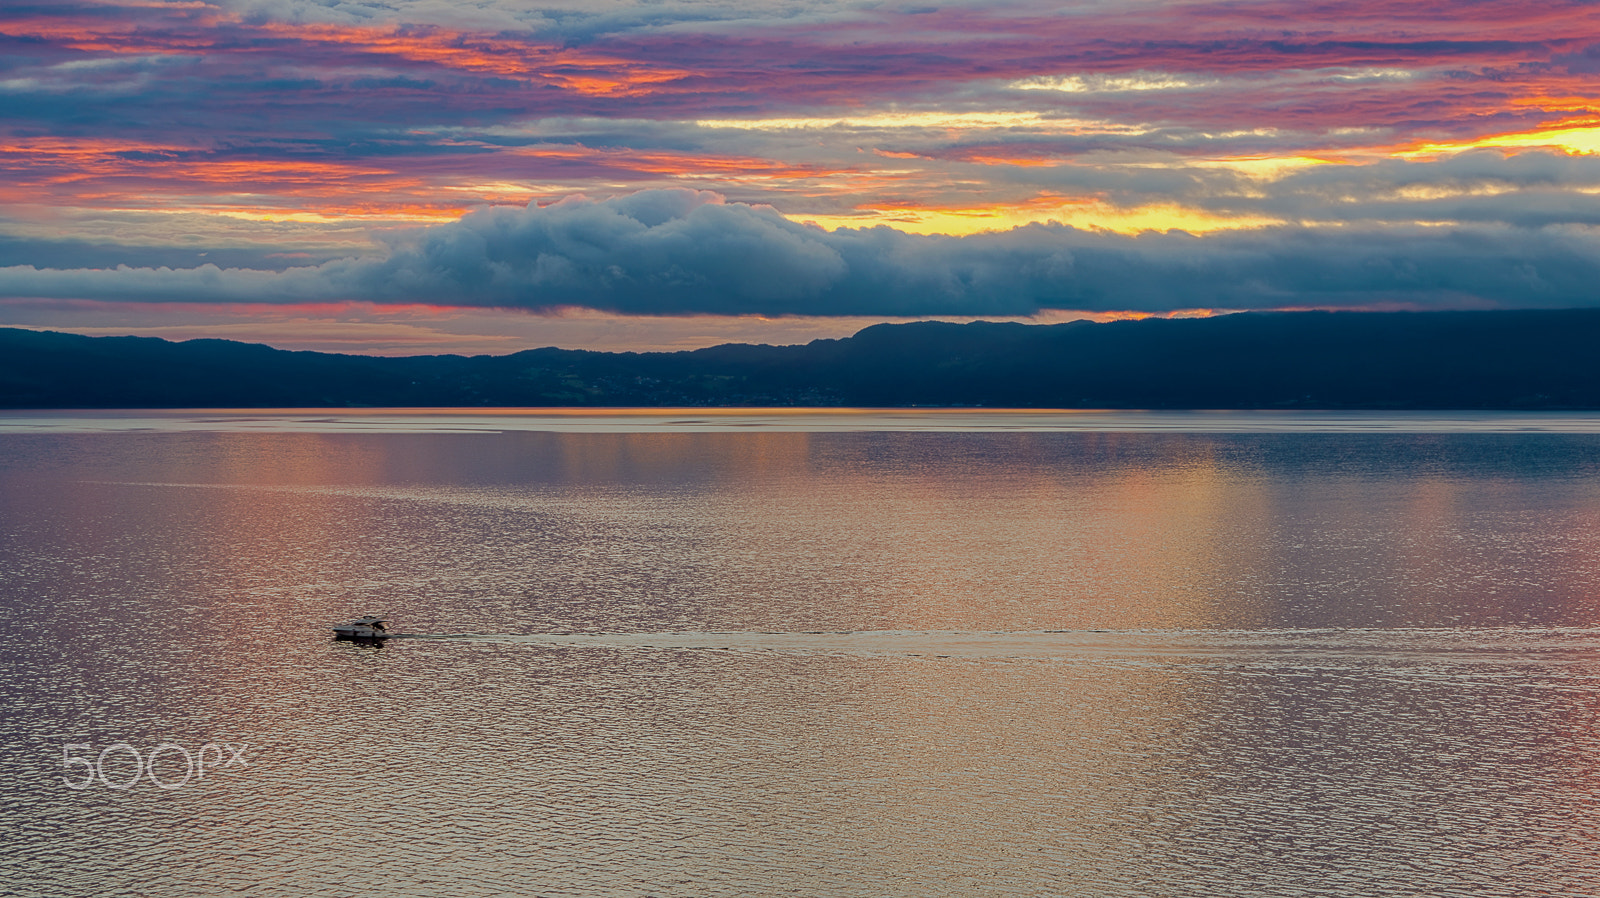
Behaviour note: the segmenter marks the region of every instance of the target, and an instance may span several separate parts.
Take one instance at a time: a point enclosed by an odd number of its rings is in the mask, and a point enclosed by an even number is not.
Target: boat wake
[[[996,659],[1135,660],[1274,659],[1376,661],[1390,655],[1414,664],[1425,658],[1453,661],[1572,663],[1579,660],[1600,663],[1600,628],[1442,628],[1432,629],[1131,630],[947,631],[692,631],[613,633],[573,632],[534,634],[392,634],[395,640],[462,641],[555,647],[608,649],[761,652]]]

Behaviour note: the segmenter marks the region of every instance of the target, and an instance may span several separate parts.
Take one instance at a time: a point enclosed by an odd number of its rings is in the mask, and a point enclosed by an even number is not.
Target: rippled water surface
[[[1600,428],[1593,417],[724,413],[697,411],[602,416],[366,413],[13,414],[0,422],[0,890],[17,895],[1364,896],[1592,895],[1600,872]],[[333,642],[327,625],[375,610],[406,635],[378,646]],[[163,746],[137,782],[133,757]]]

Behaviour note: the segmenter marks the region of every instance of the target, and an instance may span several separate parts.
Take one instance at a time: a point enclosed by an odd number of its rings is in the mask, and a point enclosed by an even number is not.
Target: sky
[[[680,349],[726,342],[790,343],[845,335],[877,321],[988,319],[1040,322],[1308,308],[1398,310],[1584,307],[1600,302],[1600,3],[1575,0],[1333,0],[899,3],[816,0],[126,0],[3,0],[0,20],[0,324],[83,333],[242,339],[286,348],[383,354],[504,353],[545,345],[608,350]]]

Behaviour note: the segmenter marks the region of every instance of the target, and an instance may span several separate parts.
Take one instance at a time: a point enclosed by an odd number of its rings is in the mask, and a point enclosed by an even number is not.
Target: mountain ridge
[[[97,337],[0,327],[0,408],[58,408],[550,406],[974,406],[1030,408],[1449,409],[1600,409],[1600,310],[1562,310],[1430,312],[1263,312],[1210,317],[1030,325],[1008,322],[878,324],[846,337],[797,345],[731,344],[674,352],[604,352],[546,347],[497,356],[430,355],[385,357],[292,350],[212,338],[175,342],[149,337]]]

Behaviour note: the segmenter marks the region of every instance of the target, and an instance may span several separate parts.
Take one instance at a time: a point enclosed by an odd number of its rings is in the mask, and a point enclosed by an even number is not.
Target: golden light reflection
[[[871,590],[866,596],[843,590],[839,609],[816,609],[818,614],[881,622],[884,627],[933,630],[1094,628],[1113,618],[1126,628],[1254,626],[1267,612],[1260,595],[1239,587],[1262,561],[1263,526],[1271,521],[1273,496],[1218,455],[1215,441],[1098,432],[1074,435],[1066,444],[1058,434],[954,435],[931,445],[903,435],[824,437],[787,445],[779,438],[763,445],[775,465],[757,493],[717,505],[717,514],[755,527],[776,508],[796,509],[788,538],[847,570],[870,570]],[[994,472],[968,463],[965,448],[979,438],[986,451],[1003,449],[1007,463]],[[1156,444],[1171,463],[1152,470],[1148,459]],[[793,478],[793,471],[811,471],[806,479]]]
[[[332,485],[354,488],[380,481],[390,461],[386,448],[375,443],[316,434],[283,432],[268,434],[208,434],[196,438],[204,444],[200,451],[176,452],[159,460],[155,479],[186,486],[163,487],[170,490],[200,490],[201,500],[189,500],[205,517],[197,530],[207,536],[187,549],[205,558],[204,567],[245,594],[224,600],[267,609],[272,617],[264,632],[290,632],[304,628],[308,598],[336,609],[355,584],[350,572],[365,570],[364,561],[354,549],[368,536],[380,536],[381,522],[366,514],[357,514],[348,499],[308,496],[303,489]]]
[[[710,433],[629,432],[588,435],[572,434],[555,441],[550,447],[555,456],[551,463],[564,479],[583,482],[619,483],[643,478],[675,483],[696,477],[707,458],[718,458],[718,476],[780,481],[786,475],[806,468],[809,451],[809,433],[740,433],[737,444],[730,444],[728,435]],[[633,415],[674,416],[674,409],[649,409],[632,411]],[[704,409],[677,409],[684,419],[704,418]],[[528,410],[532,413],[562,415],[571,410]]]

